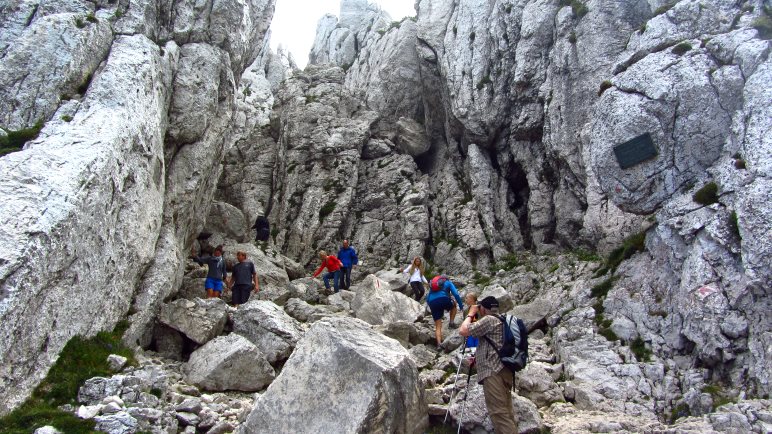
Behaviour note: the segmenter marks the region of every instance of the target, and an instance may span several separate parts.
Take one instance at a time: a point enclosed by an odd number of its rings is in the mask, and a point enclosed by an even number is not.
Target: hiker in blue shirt
[[[195,251],[191,247],[191,255],[194,261],[202,266],[206,264],[208,267],[207,277],[205,281],[205,287],[207,294],[207,298],[218,298],[222,295],[223,283],[227,276],[225,264],[223,257],[223,245],[218,245],[214,250],[212,255],[199,256],[195,255]]]
[[[463,310],[463,302],[455,286],[450,279],[445,276],[435,276],[431,281],[430,287],[431,289],[426,298],[427,304],[429,305],[435,325],[435,335],[438,348],[441,348],[442,340],[442,321],[445,311],[450,311],[450,319],[449,328],[455,328],[459,326],[453,322],[458,309]],[[458,304],[458,308],[451,298],[451,293]]]
[[[342,246],[337,255],[338,259],[342,262],[341,273],[341,289],[349,289],[351,285],[351,277],[352,267],[358,265],[358,259],[357,254],[354,248],[349,246],[349,240],[343,240]]]

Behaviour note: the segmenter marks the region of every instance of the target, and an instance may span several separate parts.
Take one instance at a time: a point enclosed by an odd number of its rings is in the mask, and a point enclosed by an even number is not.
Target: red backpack
[[[448,277],[443,275],[438,275],[431,279],[430,285],[431,291],[439,291],[444,289],[444,285],[445,283],[448,279]]]

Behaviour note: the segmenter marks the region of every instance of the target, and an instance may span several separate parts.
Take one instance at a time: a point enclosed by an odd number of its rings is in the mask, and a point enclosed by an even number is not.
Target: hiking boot
[[[455,329],[459,327],[460,326],[452,321],[450,321],[448,326],[449,326],[450,329]]]

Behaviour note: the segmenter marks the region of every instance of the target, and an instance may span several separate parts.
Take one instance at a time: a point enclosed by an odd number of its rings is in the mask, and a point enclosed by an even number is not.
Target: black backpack
[[[505,316],[501,315],[494,315],[502,322],[503,332],[503,344],[500,349],[493,342],[489,337],[484,336],[488,343],[496,350],[503,365],[513,373],[521,370],[526,366],[528,357],[528,334],[527,329],[522,319],[509,315]]]

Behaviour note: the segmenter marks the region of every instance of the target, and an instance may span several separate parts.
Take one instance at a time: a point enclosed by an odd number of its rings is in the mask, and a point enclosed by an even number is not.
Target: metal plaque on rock
[[[628,141],[618,145],[613,148],[614,153],[619,164],[622,169],[626,169],[656,156],[657,152],[649,133],[645,133]]]

